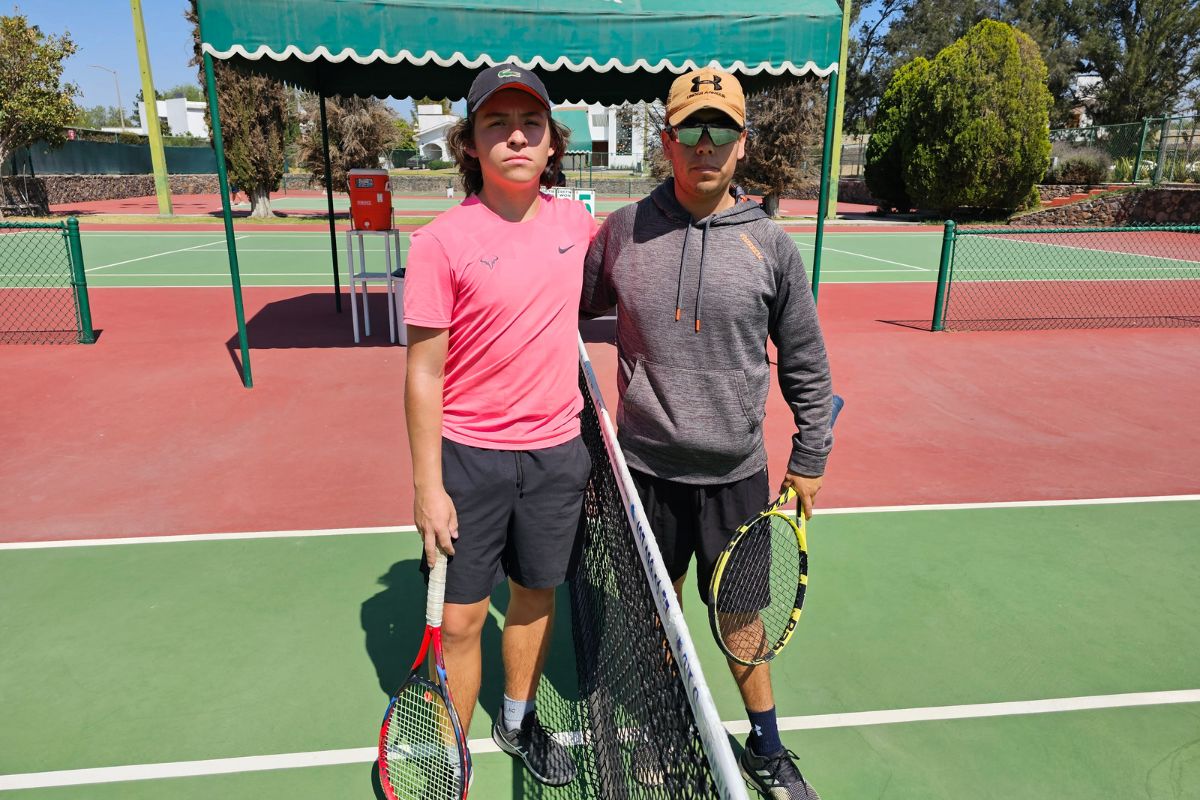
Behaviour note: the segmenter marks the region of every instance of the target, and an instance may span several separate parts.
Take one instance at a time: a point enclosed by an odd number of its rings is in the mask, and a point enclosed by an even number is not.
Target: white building
[[[453,114],[444,114],[440,104],[417,105],[417,145],[421,157],[427,160],[452,160],[445,139],[453,126],[461,118]]]
[[[170,135],[179,136],[190,135],[199,138],[208,138],[209,134],[205,121],[205,110],[206,104],[202,101],[190,101],[185,98],[173,98],[166,100],[158,100],[156,104],[160,124],[165,126],[164,133],[169,129]],[[139,101],[138,106],[139,119],[143,121],[141,127],[137,132],[146,136],[148,132],[145,122],[146,118],[146,105],[144,101]]]
[[[552,109],[553,118],[571,128],[572,134],[563,166],[568,169],[590,165],[596,168],[633,169],[644,163],[647,137],[658,134],[650,129],[650,116],[644,103],[611,108],[600,105],[556,104]],[[443,114],[440,104],[417,105],[417,141],[421,156],[426,159],[451,160],[445,138],[460,116]]]

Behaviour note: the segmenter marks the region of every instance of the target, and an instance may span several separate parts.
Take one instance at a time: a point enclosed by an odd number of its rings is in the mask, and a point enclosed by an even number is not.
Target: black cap
[[[513,88],[522,90],[537,98],[549,109],[551,104],[547,91],[539,77],[533,71],[512,63],[507,63],[485,69],[478,74],[471,85],[467,98],[468,113],[473,114],[494,94],[502,89]]]

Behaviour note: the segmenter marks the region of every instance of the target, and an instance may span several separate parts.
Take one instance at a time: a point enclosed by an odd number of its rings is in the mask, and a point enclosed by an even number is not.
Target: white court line
[[[1122,258],[1132,257],[1160,261],[1175,261],[1187,264],[1200,264],[1200,261],[1195,261],[1167,256],[1159,256],[1147,254],[1107,250],[1096,248],[1062,244],[1051,242],[1032,241],[1020,238],[1022,234],[1014,233],[995,236],[985,234],[982,238],[1006,242],[1013,245],[1031,245],[1072,250],[1093,254],[1102,254]]]
[[[75,547],[267,539],[320,537],[345,535],[376,534],[392,532],[416,533],[415,525],[397,524],[388,526],[305,530],[288,530],[245,532],[228,532],[193,534],[18,542],[0,542],[0,551],[9,550],[50,549]],[[1020,501],[827,508],[817,508],[816,516],[831,515],[961,510],[974,510],[1134,504],[1148,503],[1200,501],[1200,494],[1183,495]]]
[[[154,258],[196,250],[205,247],[209,247],[215,244],[221,244],[225,243],[226,239],[221,239],[212,242],[208,242],[191,247],[184,248],[172,251],[167,251],[127,260],[99,266],[87,268],[85,272],[89,273],[108,268],[142,261]],[[235,236],[235,242],[242,238],[239,236]]]
[[[927,268],[887,259],[875,257],[852,251],[841,250],[823,245],[823,251],[840,253],[866,259],[899,266],[914,270],[928,272],[932,270]],[[805,243],[808,248],[812,249],[814,245],[813,243]]]
[[[936,707],[928,707],[779,718],[780,731],[810,730],[933,721],[942,721],[1163,705],[1200,703],[1200,690],[1178,690]],[[225,774],[325,766],[372,763],[378,757],[377,747],[347,749],[84,769],[0,775],[0,791],[8,790],[89,785],[117,782]],[[497,745],[489,738],[470,740],[468,746],[473,755],[498,752]],[[729,733],[736,735],[748,733],[748,722],[724,723]],[[577,731],[558,735],[570,741],[582,741],[582,736]]]

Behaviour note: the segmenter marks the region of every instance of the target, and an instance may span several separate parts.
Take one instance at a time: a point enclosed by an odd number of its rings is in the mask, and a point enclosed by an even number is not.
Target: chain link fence
[[[1073,183],[1200,182],[1200,115],[1146,118],[1139,122],[1051,130],[1052,163],[1046,179],[1046,183]]]
[[[79,342],[90,343],[96,341],[92,326],[78,225],[73,218],[64,223],[0,222],[0,343],[42,344]]]
[[[1071,328],[1200,327],[1200,225],[1108,228],[978,228],[958,229],[953,221],[946,222],[932,329],[956,331]]]

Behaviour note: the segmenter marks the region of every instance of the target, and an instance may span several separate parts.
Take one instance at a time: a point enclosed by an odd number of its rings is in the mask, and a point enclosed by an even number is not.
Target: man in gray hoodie
[[[619,439],[678,594],[694,553],[700,594],[706,604],[714,561],[738,525],[755,514],[770,500],[763,426],[770,379],[767,338],[776,344],[779,385],[797,424],[783,485],[795,488],[804,516],[810,517],[831,447],[832,390],[827,357],[804,264],[792,240],[753,202],[737,202],[730,189],[737,161],[744,156],[746,144],[744,95],[735,76],[707,67],[679,77],[671,86],[662,145],[675,174],[642,200],[610,215],[593,241],[586,260],[581,310],[595,316],[617,307]],[[817,798],[779,738],[769,664],[747,667],[729,661],[752,726],[740,763],[744,776],[769,798]]]

